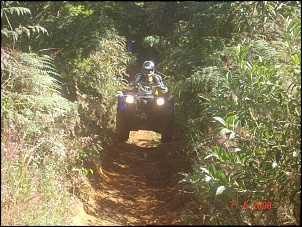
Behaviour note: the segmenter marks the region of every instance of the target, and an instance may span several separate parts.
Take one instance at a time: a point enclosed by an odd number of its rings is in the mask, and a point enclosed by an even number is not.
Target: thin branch
[[[12,32],[13,30],[13,29],[8,18],[6,12],[5,14],[5,9],[3,5],[3,2],[1,2],[1,5],[2,11],[6,19],[11,30]],[[15,42],[14,35],[13,37],[13,44],[12,48],[14,51]]]

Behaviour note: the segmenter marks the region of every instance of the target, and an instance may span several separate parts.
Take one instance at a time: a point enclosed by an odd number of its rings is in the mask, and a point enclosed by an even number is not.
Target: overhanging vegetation
[[[115,104],[120,85],[127,82],[126,70],[148,57],[156,59],[157,70],[165,76],[166,82],[177,103],[176,110],[177,130],[183,140],[177,142],[186,149],[195,162],[191,173],[184,173],[183,190],[193,192],[196,199],[195,204],[201,213],[183,215],[188,224],[209,225],[288,225],[300,223],[301,159],[301,3],[296,1],[168,2],[91,2],[46,1],[38,2],[23,2],[3,1],[1,5],[2,28],[1,63],[1,221],[2,225],[68,225],[68,208],[71,202],[69,198],[75,195],[80,196],[86,189],[84,177],[90,171],[84,168],[83,161],[101,154],[103,147],[115,140],[112,131],[115,121]],[[135,54],[127,51],[127,39],[134,39],[138,45]],[[252,209],[254,202],[264,202],[272,207],[259,206],[256,211]]]

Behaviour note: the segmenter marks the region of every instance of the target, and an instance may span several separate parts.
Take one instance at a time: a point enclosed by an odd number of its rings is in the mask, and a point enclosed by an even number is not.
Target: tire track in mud
[[[91,195],[88,203],[85,207],[85,216],[81,217],[82,225],[106,225],[123,226],[128,225],[132,226],[139,225],[183,225],[181,215],[185,205],[185,199],[179,193],[181,186],[177,183],[182,177],[180,173],[189,168],[191,163],[186,158],[186,154],[175,144],[161,144],[159,141],[159,136],[155,133],[147,131],[140,131],[136,132],[131,132],[129,140],[125,143],[121,143],[109,150],[104,151],[102,158],[102,162],[99,167],[91,166],[94,171],[93,185],[95,192]]]

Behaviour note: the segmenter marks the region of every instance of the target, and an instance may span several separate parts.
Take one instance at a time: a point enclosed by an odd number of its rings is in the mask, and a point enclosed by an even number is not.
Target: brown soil
[[[183,194],[180,193],[181,186],[177,183],[182,177],[181,173],[190,168],[190,161],[186,158],[186,154],[175,144],[160,144],[160,134],[147,131],[131,131],[129,140],[124,143],[119,143],[111,149],[104,151],[98,168],[95,163],[91,163],[91,167],[94,171],[92,179],[94,189],[87,200],[89,202],[77,206],[77,215],[74,219],[73,225],[80,225],[89,226],[93,225],[104,226],[123,226],[128,225],[132,226],[141,225],[184,225],[181,216],[185,208],[186,200]]]

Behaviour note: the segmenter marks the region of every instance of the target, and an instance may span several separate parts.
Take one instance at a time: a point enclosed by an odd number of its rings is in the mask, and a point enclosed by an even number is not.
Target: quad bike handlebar
[[[161,86],[159,85],[151,86],[143,85],[142,83],[138,83],[130,86],[128,85],[129,86],[121,91],[124,93],[136,93],[138,95],[158,95],[159,92],[158,92],[161,88]]]

